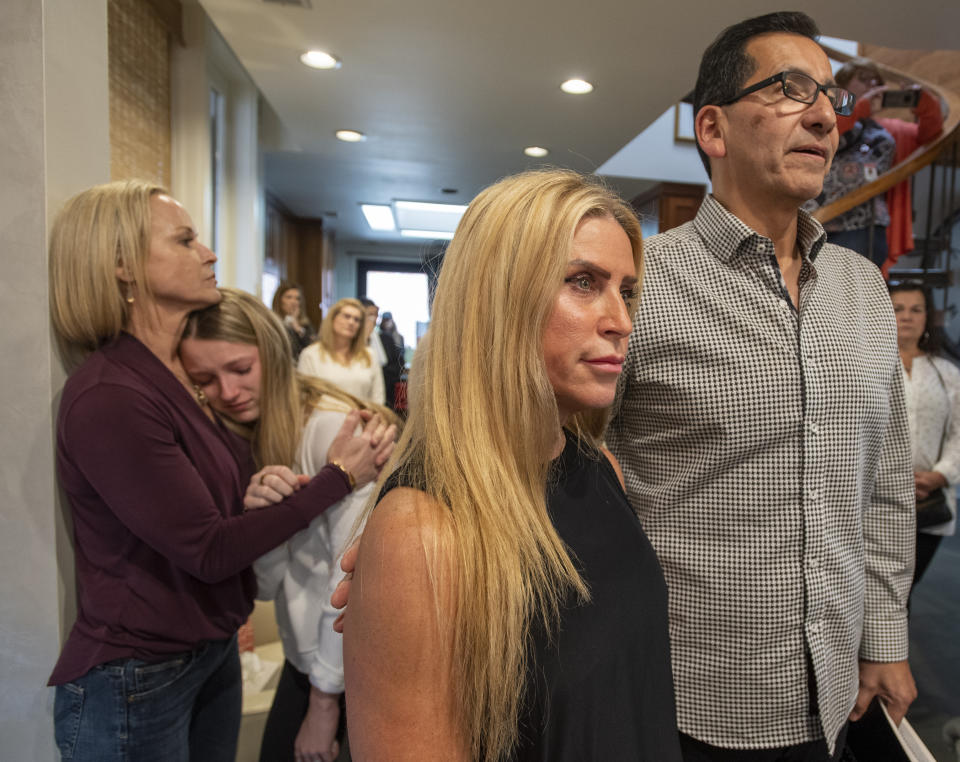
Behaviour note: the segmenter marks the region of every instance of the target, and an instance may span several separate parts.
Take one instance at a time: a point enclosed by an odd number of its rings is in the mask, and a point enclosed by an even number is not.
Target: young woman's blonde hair
[[[167,191],[147,181],[129,180],[95,186],[72,197],[57,214],[51,231],[49,251],[49,284],[52,323],[65,356],[74,358],[97,349],[103,343],[117,336],[128,323],[128,287],[117,278],[118,267],[124,270],[129,281],[137,285],[138,294],[150,298],[150,289],[144,275],[145,262],[149,253],[151,226],[150,198]]]
[[[337,315],[346,307],[355,308],[360,314],[360,323],[357,333],[351,341],[348,352],[350,365],[356,362],[362,362],[369,367],[373,361],[365,343],[364,329],[365,309],[359,300],[352,298],[343,298],[336,302],[331,309],[328,315],[324,317],[319,329],[318,342],[323,350],[330,356],[334,358],[334,341],[333,322]]]
[[[227,420],[229,426],[251,440],[254,459],[259,467],[276,464],[296,465],[296,455],[306,420],[312,410],[334,400],[347,408],[377,411],[391,423],[396,422],[396,415],[381,406],[360,400],[326,381],[297,374],[293,363],[288,334],[278,317],[255,297],[238,289],[220,288],[222,299],[218,304],[193,313],[188,319],[183,338],[224,341],[257,346],[261,371],[260,394],[260,417],[250,425]]]
[[[456,612],[439,611],[453,635],[452,681],[457,694],[453,705],[475,759],[498,760],[508,755],[517,738],[517,720],[524,687],[529,628],[535,616],[551,631],[564,601],[586,600],[589,594],[548,515],[545,494],[550,463],[545,456],[556,447],[558,410],[543,359],[543,331],[563,282],[575,232],[585,218],[612,216],[629,236],[638,277],[642,275],[641,231],[633,210],[595,180],[567,170],[530,172],[507,178],[481,192],[469,206],[446,253],[439,278],[429,331],[416,353],[410,380],[410,416],[386,473],[400,470],[400,482],[422,490],[446,508],[444,522],[450,531]],[[599,445],[606,411],[576,414],[567,424],[591,450]],[[433,578],[440,573],[434,555]]]

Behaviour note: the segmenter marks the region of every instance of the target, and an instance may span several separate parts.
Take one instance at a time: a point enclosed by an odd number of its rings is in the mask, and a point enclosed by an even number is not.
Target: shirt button
[[[808,558],[807,562],[808,569],[815,570],[819,569],[819,561],[815,558]]]
[[[808,431],[813,435],[817,435],[819,432],[819,426],[814,422],[807,422],[806,426]]]
[[[810,624],[809,628],[811,633],[816,634],[820,634],[822,627],[820,620],[816,620]]]

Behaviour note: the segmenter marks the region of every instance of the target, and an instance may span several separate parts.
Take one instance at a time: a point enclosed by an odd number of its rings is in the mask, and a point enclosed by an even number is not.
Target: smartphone
[[[891,90],[885,91],[882,95],[882,108],[915,108],[918,104],[920,93],[919,89],[912,89],[908,90]]]

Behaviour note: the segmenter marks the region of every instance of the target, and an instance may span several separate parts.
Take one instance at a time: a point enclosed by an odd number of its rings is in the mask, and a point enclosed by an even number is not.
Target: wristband
[[[351,491],[356,488],[356,481],[353,475],[337,460],[333,460],[328,463],[337,468],[344,476],[347,480]]]

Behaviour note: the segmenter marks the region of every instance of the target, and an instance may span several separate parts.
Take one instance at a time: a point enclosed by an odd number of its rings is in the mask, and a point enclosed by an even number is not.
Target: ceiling
[[[725,25],[777,8],[759,0],[731,0],[727,2],[594,0],[591,4],[569,0],[486,0],[468,3],[450,0],[310,0],[310,9],[260,0],[200,0],[203,7],[257,85],[276,118],[265,151],[265,185],[294,215],[323,218],[335,228],[338,240],[390,241],[396,234],[371,232],[361,213],[359,203],[389,203],[395,199],[466,203],[481,189],[504,175],[546,163],[590,172],[604,163],[692,87],[701,51]],[[798,0],[792,5],[813,15],[826,35],[906,49],[960,48],[960,3],[955,0],[876,0],[869,4],[828,0]],[[311,70],[299,62],[299,54],[312,47],[326,50],[343,60],[337,71]],[[576,97],[560,92],[560,81],[577,76],[595,83],[594,93]],[[334,138],[334,132],[345,127],[366,133],[368,141],[349,145]],[[627,197],[646,187],[642,179],[610,178]],[[530,159],[521,152],[528,145],[545,146],[552,152],[544,159]]]

